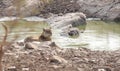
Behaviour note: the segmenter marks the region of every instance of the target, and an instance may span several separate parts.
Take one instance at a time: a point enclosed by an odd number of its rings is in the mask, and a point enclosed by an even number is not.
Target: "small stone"
[[[64,59],[64,58],[57,56],[53,56],[50,61],[52,63],[56,63],[61,64],[61,63],[65,64],[68,63],[67,60]]]
[[[29,68],[22,68],[22,71],[29,71]]]
[[[12,47],[16,48],[20,48],[22,46],[20,46],[16,43],[15,43],[11,45]]]
[[[20,46],[24,46],[24,42],[16,42],[16,44],[18,44]]]
[[[26,43],[25,46],[26,49],[37,49],[38,48],[37,45],[36,45],[32,43]]]
[[[83,68],[77,68],[78,71],[85,71],[85,69]]]
[[[61,67],[62,66],[52,65],[49,67],[56,69]]]
[[[92,60],[87,61],[90,63],[96,64],[96,60],[92,59]]]
[[[49,46],[53,47],[56,46],[57,46],[55,42],[52,42]]]
[[[101,67],[97,67],[93,68],[93,71],[114,71],[109,67],[105,67],[107,66],[103,67],[105,66]]]
[[[8,71],[17,71],[16,67],[14,66],[10,66],[12,67],[8,67]]]
[[[118,59],[116,63],[120,63],[120,59]]]

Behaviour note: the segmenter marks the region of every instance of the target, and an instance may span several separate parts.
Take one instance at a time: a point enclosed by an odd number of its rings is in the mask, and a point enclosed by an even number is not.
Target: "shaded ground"
[[[114,51],[92,51],[88,49],[85,48],[73,49],[72,48],[64,49],[57,47],[54,43],[50,42],[44,42],[38,43],[38,42],[36,43],[27,43],[25,47],[23,44],[24,43],[15,43],[8,47],[5,47],[5,51],[3,59],[3,66],[5,70],[6,71],[120,71],[120,50]]]

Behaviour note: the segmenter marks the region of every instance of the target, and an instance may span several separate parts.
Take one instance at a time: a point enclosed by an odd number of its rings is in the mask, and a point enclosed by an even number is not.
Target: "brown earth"
[[[80,47],[81,48],[72,49],[74,48],[59,48],[59,47],[54,44],[56,43],[50,42],[44,42],[38,43],[32,42],[34,43],[28,43],[24,45],[23,43],[17,43],[19,42],[12,44],[11,46],[7,46],[5,47],[5,51],[2,62],[3,64],[3,69],[6,71],[120,71],[120,50],[114,51],[92,51],[88,49]],[[25,45],[29,45],[30,46],[25,46]]]

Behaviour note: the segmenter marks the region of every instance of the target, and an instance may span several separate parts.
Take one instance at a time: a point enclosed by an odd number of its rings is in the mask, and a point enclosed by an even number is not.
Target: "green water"
[[[57,45],[64,48],[68,48],[83,47],[88,48],[94,50],[115,50],[120,49],[120,23],[111,22],[97,21],[88,21],[87,26],[86,24],[85,32],[80,34],[81,35],[77,38],[72,38],[61,36],[60,35],[59,29],[55,29],[51,30],[53,31],[52,41],[56,42]],[[17,40],[15,41],[21,40],[28,36],[35,35],[40,35],[42,31],[43,28],[51,26],[49,25],[45,22],[30,22],[22,20],[18,20],[16,21],[11,21],[3,22],[7,25],[9,29],[9,33],[8,40],[6,41],[10,41]],[[2,39],[4,35],[4,31],[2,26],[0,24],[0,40]],[[82,27],[84,26],[80,26],[80,28]]]
[[[17,21],[13,21],[1,22],[4,23],[6,26],[7,24],[8,30],[9,28],[8,41],[16,40],[14,41],[17,41],[23,39],[28,36],[30,36],[34,35],[32,36],[36,35],[40,35],[43,29],[43,28],[47,28],[50,26],[45,22],[32,22],[21,20],[15,20]],[[3,38],[4,34],[4,30],[2,26],[0,24],[0,40]]]
[[[81,28],[85,28],[85,29],[84,33],[81,33],[79,37],[75,39],[72,38],[62,37],[56,33],[54,36],[54,40],[58,45],[62,47],[67,48],[83,47],[88,48],[92,50],[115,50],[120,49],[120,23],[111,22],[97,21],[88,21],[86,27],[86,28],[83,26],[78,27],[81,29]],[[59,29],[58,31],[56,30],[53,32],[59,32]]]

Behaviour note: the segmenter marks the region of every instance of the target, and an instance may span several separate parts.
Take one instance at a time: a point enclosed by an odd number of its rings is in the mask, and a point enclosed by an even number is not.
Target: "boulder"
[[[15,16],[17,13],[18,15],[17,10],[15,6],[10,6],[6,8],[5,8],[3,12],[2,13],[3,15],[10,16]],[[8,14],[8,12],[9,12],[9,13]]]
[[[50,0],[45,1],[43,0],[33,0],[35,1],[31,0],[2,0],[0,3],[1,5],[2,3],[2,7],[0,4],[0,14],[3,16],[18,16],[23,17],[34,16],[40,14],[40,11],[43,10],[43,9],[45,5],[45,4],[49,3]]]
[[[39,0],[33,0],[35,1],[31,0],[25,0],[24,4],[25,5],[20,8],[20,12],[19,12],[21,16],[33,16],[39,14],[39,9],[40,11],[39,7],[41,4]],[[42,6],[41,5],[41,7],[42,7]]]
[[[79,29],[75,27],[69,26],[70,27],[66,27],[61,30],[64,31],[60,33],[61,36],[74,37],[78,37],[80,33],[80,30]]]
[[[59,16],[51,18],[48,20],[48,23],[50,23],[53,28],[63,28],[69,25],[72,25],[72,27],[77,27],[81,25],[86,25],[86,18],[85,14],[80,12],[75,12],[77,13],[69,13],[62,16]],[[53,24],[51,24],[51,23],[52,23]]]
[[[85,13],[87,17],[100,18],[103,20],[113,20],[116,21],[114,20],[120,21],[119,18],[120,20],[120,15],[119,17],[120,11],[120,0],[78,0],[78,2],[81,8],[78,10]]]
[[[109,11],[108,10],[109,13],[107,15],[108,19],[115,21],[120,21],[120,3],[118,4],[117,4],[113,6],[112,5],[112,9],[111,7]]]
[[[79,29],[77,28],[72,28],[68,31],[68,35],[72,37],[77,36],[79,36]]]

